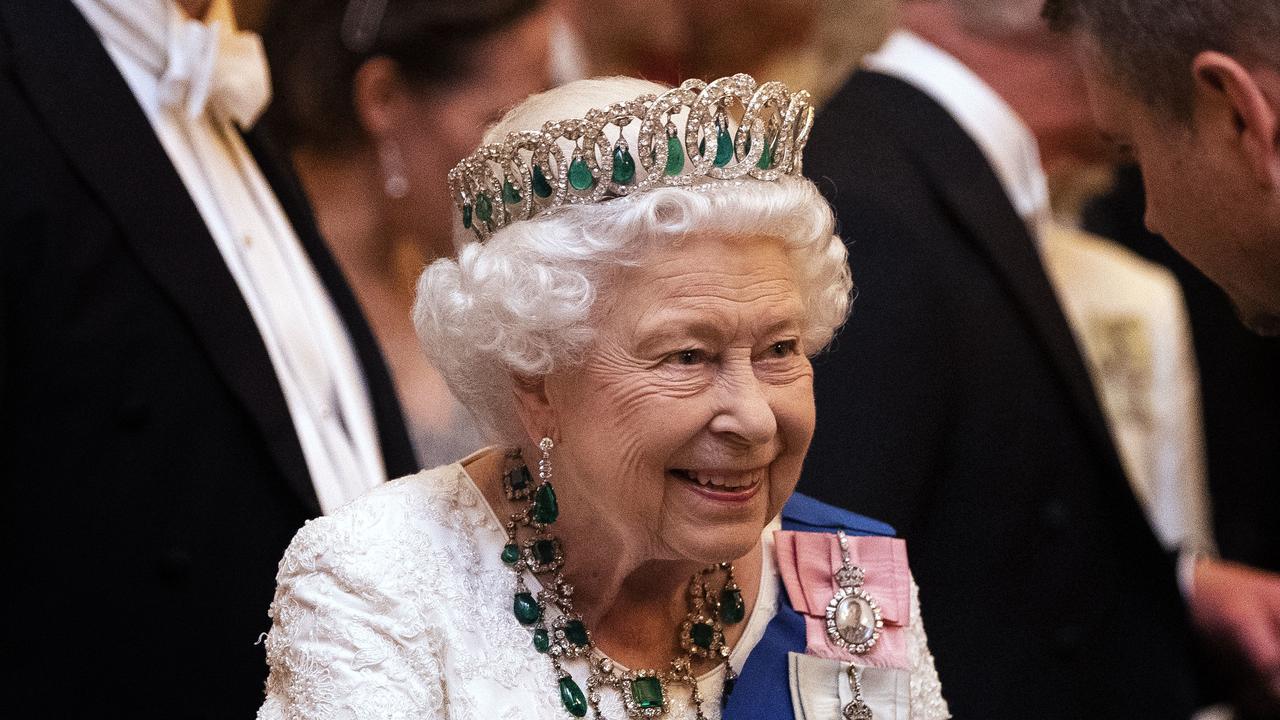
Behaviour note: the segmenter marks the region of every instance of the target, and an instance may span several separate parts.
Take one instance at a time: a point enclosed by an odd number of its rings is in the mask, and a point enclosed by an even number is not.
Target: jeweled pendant
[[[774,147],[777,142],[771,142],[766,138],[765,144],[757,164],[758,169],[767,170],[772,166],[773,162]]]
[[[562,703],[567,711],[575,717],[585,717],[587,710],[587,704],[586,699],[579,687],[572,677],[566,676],[559,679],[559,686]]]
[[[614,183],[622,185],[630,184],[635,178],[635,162],[629,151],[628,145],[624,139],[619,139],[613,149],[613,160],[612,179]]]
[[[718,123],[717,146],[717,150],[714,162],[715,167],[722,168],[726,166],[732,160],[734,153],[734,143],[726,124]]]
[[[519,204],[522,199],[521,195],[518,189],[513,185],[509,179],[505,179],[503,184],[502,193],[505,204]]]
[[[513,601],[513,612],[518,621],[522,624],[527,625],[531,625],[537,622],[542,616],[542,611],[532,594],[528,592],[521,592],[515,594]]]
[[[863,654],[869,652],[877,644],[883,624],[880,608],[870,596],[859,588],[847,587],[838,590],[829,603],[826,612],[826,625],[828,637],[835,645],[855,654]]]
[[[550,647],[550,639],[548,631],[540,628],[534,631],[533,636],[533,644],[537,652],[546,654]]]
[[[534,194],[541,198],[546,198],[551,196],[553,190],[544,173],[541,167],[535,164],[531,172],[532,188]]]
[[[553,523],[558,517],[558,504],[555,492],[550,482],[545,482],[536,489],[532,517],[534,522],[545,525]]]
[[[492,206],[489,198],[486,193],[481,192],[477,195],[475,203],[475,216],[480,220],[487,223],[492,220]]]
[[[670,136],[667,141],[668,158],[663,172],[668,176],[680,175],[684,167],[684,158],[683,147],[678,137]]]
[[[658,678],[645,676],[633,679],[630,684],[631,696],[636,708],[642,710],[661,709],[666,705],[662,686]]]
[[[742,621],[745,616],[745,605],[740,588],[735,587],[722,589],[720,596],[719,618],[724,625],[732,625]]]
[[[570,165],[568,175],[570,184],[576,191],[585,191],[591,189],[596,184],[596,180],[586,162],[581,156],[575,156]]]
[[[509,500],[515,500],[527,498],[531,492],[533,482],[531,474],[526,465],[521,465],[510,470],[504,474],[503,483],[506,496]]]
[[[501,554],[501,560],[508,565],[513,565],[519,560],[520,554],[518,546],[512,543],[508,543],[504,547]]]

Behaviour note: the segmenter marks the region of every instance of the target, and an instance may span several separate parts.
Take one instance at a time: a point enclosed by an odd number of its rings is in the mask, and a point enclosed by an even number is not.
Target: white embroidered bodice
[[[266,641],[270,675],[258,720],[373,720],[514,720],[571,718],[561,705],[551,662],[533,648],[530,630],[520,625],[511,610],[515,576],[499,559],[506,537],[503,526],[459,463],[386,483],[328,516],[308,522],[297,534],[279,565],[277,592],[269,613],[274,623]],[[903,720],[932,720],[949,717],[922,627],[913,584],[913,621],[909,630],[910,712],[897,714]],[[763,534],[767,543],[759,599],[729,662],[739,671],[776,610],[779,582],[772,558],[772,532],[777,522]],[[719,720],[723,670],[717,669],[699,678],[704,713],[709,720]],[[674,689],[666,718],[681,720],[694,717],[687,689]],[[603,690],[600,706],[607,719],[626,719],[618,693]],[[564,664],[586,692],[586,661],[570,660]]]

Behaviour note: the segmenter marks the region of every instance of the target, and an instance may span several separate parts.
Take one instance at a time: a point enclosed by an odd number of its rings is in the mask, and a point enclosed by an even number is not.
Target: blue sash
[[[806,646],[805,621],[790,603],[785,587],[781,587],[777,614],[769,623],[762,638],[749,655],[729,697],[723,713],[724,720],[789,720],[794,717],[791,699],[788,653],[793,652],[804,654]],[[895,530],[885,523],[831,506],[797,492],[785,505],[781,515],[783,530],[832,533],[842,529],[850,536],[895,536]]]

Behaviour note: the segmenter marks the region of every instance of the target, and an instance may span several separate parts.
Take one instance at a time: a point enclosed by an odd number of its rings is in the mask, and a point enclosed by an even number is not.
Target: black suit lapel
[[[390,477],[398,477],[417,470],[417,461],[410,442],[395,388],[381,352],[358,302],[314,223],[314,216],[306,197],[289,167],[260,127],[243,134],[247,145],[277,197],[345,325],[361,365],[371,401],[374,418],[376,423],[385,467]]]
[[[894,136],[903,149],[929,178],[933,187],[989,263],[1022,312],[1073,401],[1109,471],[1123,477],[1122,467],[1082,356],[1041,263],[1035,243],[1022,219],[1018,216],[991,165],[975,142],[936,101],[904,81],[880,73],[861,71],[850,82],[860,84],[859,95],[874,106],[885,107],[892,117],[880,113],[883,131]]]
[[[11,0],[0,5],[10,32],[13,73],[67,155],[68,162],[84,180],[119,225],[133,252],[190,324],[217,371],[261,431],[270,452],[291,487],[315,514],[320,510],[294,427],[264,344],[240,292],[190,196],[130,90],[93,31],[71,4],[63,0]]]

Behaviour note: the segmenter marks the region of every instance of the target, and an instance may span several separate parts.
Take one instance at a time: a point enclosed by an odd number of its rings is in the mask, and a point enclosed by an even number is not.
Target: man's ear
[[[1219,132],[1211,127],[1203,127],[1202,119],[1232,134],[1246,160],[1248,169],[1257,182],[1269,188],[1280,188],[1280,74],[1266,68],[1250,71],[1230,56],[1214,51],[1205,51],[1196,56],[1192,64],[1197,107],[1197,131]]]
[[[544,437],[551,437],[554,442],[559,442],[558,428],[547,392],[546,378],[542,376],[533,377],[517,374],[512,376],[512,384],[516,412],[527,437],[534,446]]]

